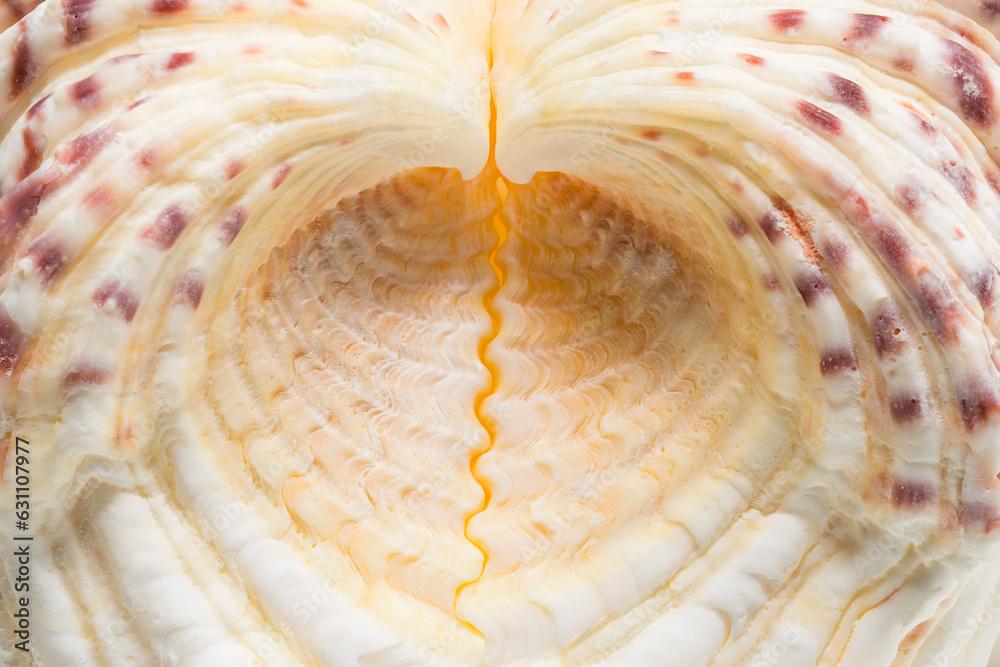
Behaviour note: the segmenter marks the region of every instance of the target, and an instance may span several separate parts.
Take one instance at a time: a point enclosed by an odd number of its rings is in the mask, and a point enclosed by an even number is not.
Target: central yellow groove
[[[483,560],[479,576],[460,585],[456,590],[455,603],[455,615],[467,627],[476,634],[483,634],[473,624],[462,618],[458,611],[458,601],[463,591],[480,580],[485,572],[489,557],[485,545],[470,535],[469,528],[473,519],[487,509],[492,498],[489,483],[476,472],[481,457],[493,449],[497,440],[496,424],[482,411],[486,400],[497,391],[499,383],[499,368],[489,355],[489,348],[499,335],[501,324],[501,316],[495,305],[495,300],[506,280],[506,271],[498,255],[507,239],[508,231],[502,215],[503,206],[507,195],[507,185],[502,177],[496,179],[496,187],[500,197],[500,210],[491,218],[497,240],[487,259],[495,277],[494,283],[484,296],[484,307],[491,321],[491,328],[478,344],[478,358],[489,373],[489,384],[475,397],[474,414],[487,433],[486,446],[475,452],[470,461],[470,473],[483,489],[484,495],[482,504],[466,518],[464,526],[465,536],[482,554]]]

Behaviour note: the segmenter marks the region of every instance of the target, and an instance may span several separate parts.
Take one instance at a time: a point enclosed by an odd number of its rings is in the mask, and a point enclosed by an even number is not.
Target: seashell
[[[1000,5],[966,0],[816,2],[489,0],[6,0],[0,7],[0,443],[4,456],[0,540],[30,550],[30,567],[8,554],[0,571],[4,665],[266,665],[939,666],[1000,665],[1000,561],[995,530],[1000,526],[1000,117]]]

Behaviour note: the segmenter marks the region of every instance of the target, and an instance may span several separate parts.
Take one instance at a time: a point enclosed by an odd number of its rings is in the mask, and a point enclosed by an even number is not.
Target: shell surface
[[[0,663],[62,665],[257,665],[988,666],[1000,633],[1000,213],[1000,3],[972,1],[518,0],[5,0],[0,3],[0,427],[3,508],[15,508],[24,467],[30,468],[30,527],[17,528],[12,510],[0,517],[0,540],[31,536],[31,655],[4,642]],[[18,628],[17,562],[4,557],[0,575],[5,642]]]

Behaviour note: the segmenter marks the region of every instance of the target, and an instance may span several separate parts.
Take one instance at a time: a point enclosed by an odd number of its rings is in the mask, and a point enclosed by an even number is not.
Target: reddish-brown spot
[[[77,361],[68,367],[63,377],[62,386],[66,389],[90,385],[100,385],[105,383],[109,377],[110,373],[108,368],[89,361]]]
[[[21,232],[26,222],[36,214],[38,206],[45,192],[45,187],[41,181],[33,177],[18,183],[0,199],[0,248],[10,247],[14,238]]]
[[[846,348],[839,348],[825,351],[821,354],[820,363],[820,368],[823,375],[829,376],[857,370],[857,361],[853,350]]]
[[[142,56],[142,53],[128,53],[112,57],[108,61],[108,63],[113,64],[121,64],[132,61]]]
[[[24,149],[24,156],[19,173],[19,178],[22,179],[26,178],[39,167],[42,161],[46,142],[44,135],[39,135],[34,132],[28,127],[22,128],[22,141]]]
[[[963,423],[968,431],[975,431],[991,420],[992,417],[1000,416],[1000,397],[996,388],[981,378],[974,378],[959,389],[958,394],[958,402]]]
[[[968,203],[974,203],[977,197],[975,177],[968,167],[956,161],[952,160],[941,165],[941,171],[945,176]]]
[[[830,293],[831,289],[830,285],[820,271],[816,267],[811,267],[800,272],[795,278],[794,282],[797,289],[805,302],[807,306],[811,306],[823,295]]]
[[[227,180],[231,180],[240,174],[245,169],[245,165],[242,161],[234,160],[227,163],[224,172]]]
[[[446,18],[442,14],[438,13],[434,17],[437,24],[441,27],[446,29],[450,27],[450,26]]]
[[[762,66],[766,64],[766,60],[762,57],[750,54],[740,54],[742,59],[748,64],[754,66]]]
[[[839,101],[860,115],[867,115],[870,111],[869,104],[864,91],[860,85],[855,82],[835,74],[830,74],[830,81],[833,91]]]
[[[994,94],[992,82],[987,75],[982,60],[970,50],[954,41],[945,40],[954,85],[958,93],[961,113],[968,120],[981,126],[989,126],[995,122],[995,112],[993,108],[993,100]]]
[[[806,16],[806,12],[802,10],[783,10],[775,12],[770,15],[770,20],[774,28],[780,32],[788,32],[799,28],[803,23]]]
[[[887,16],[864,14],[855,14],[852,26],[845,39],[846,41],[851,42],[870,39],[876,36],[890,20]]]
[[[309,3],[305,0],[291,0],[293,4],[299,7],[304,9],[309,7]]]
[[[840,134],[842,130],[842,123],[838,117],[805,100],[801,100],[796,104],[796,108],[801,117],[813,126],[825,132],[836,135]]]
[[[1000,172],[989,168],[986,173],[986,178],[989,185],[993,192],[999,196],[1000,196]]]
[[[906,238],[893,223],[885,222],[880,222],[874,224],[869,230],[874,246],[886,263],[898,273],[905,273],[906,267],[911,255],[909,243]]]
[[[676,73],[675,77],[678,81],[685,82],[690,82],[694,81],[695,77],[695,73],[690,71],[684,71]]]
[[[101,128],[79,136],[56,150],[55,157],[59,163],[71,168],[67,171],[63,175],[68,178],[75,174],[89,163],[106,145],[112,135],[111,131],[106,128]]]
[[[10,316],[4,307],[0,304],[0,372],[9,375],[17,364],[23,351],[25,337],[19,326]]]
[[[89,37],[91,26],[90,14],[94,0],[62,0],[64,28],[64,40],[67,45],[75,45],[83,42]]]
[[[641,134],[642,138],[651,141],[655,141],[659,140],[662,136],[662,132],[660,130],[649,128],[642,130]]]
[[[971,280],[973,291],[982,307],[987,310],[994,304],[996,293],[998,271],[992,264],[973,275]]]
[[[1000,526],[1000,517],[998,517],[994,506],[985,502],[972,502],[970,503],[964,503],[958,513],[959,522],[966,528],[977,528],[986,533],[988,533]]]
[[[27,30],[27,22],[23,21],[18,24],[18,35],[11,54],[11,73],[9,98],[13,99],[17,97],[37,79],[39,66],[33,54]]]
[[[914,213],[922,206],[925,195],[924,191],[912,185],[906,184],[899,184],[895,190],[895,198],[903,209],[909,213]]]
[[[153,0],[149,10],[156,14],[168,14],[180,12],[187,8],[190,0]]]
[[[200,276],[195,271],[190,271],[181,276],[175,287],[175,294],[180,301],[188,305],[193,309],[197,309],[203,296],[204,284]]]
[[[991,21],[996,19],[999,14],[1000,16],[1000,0],[982,0],[980,6],[981,12],[985,18]]]
[[[892,397],[889,402],[890,412],[893,419],[896,423],[910,423],[919,419],[923,413],[923,401],[920,396],[910,395]]]
[[[228,246],[233,242],[243,227],[247,219],[247,211],[243,208],[238,206],[229,210],[225,215],[220,224],[219,231],[219,236],[223,243]]]
[[[823,257],[835,271],[841,271],[846,266],[850,253],[849,247],[841,240],[837,238],[829,238],[823,242]]]
[[[165,65],[165,69],[168,71],[173,71],[187,66],[194,62],[195,58],[195,54],[192,52],[175,52],[170,57]]]
[[[943,341],[954,342],[958,336],[958,322],[961,312],[961,307],[954,294],[943,280],[929,271],[925,271],[918,277],[917,292],[917,302],[924,319],[937,338]]]
[[[770,291],[777,291],[781,287],[780,281],[777,275],[773,273],[768,273],[762,276],[762,280],[764,287]]]
[[[902,351],[905,347],[904,324],[901,313],[895,305],[890,302],[884,302],[872,315],[869,325],[872,331],[873,343],[879,358],[893,357]]]
[[[912,73],[916,68],[916,63],[914,59],[907,55],[900,55],[893,60],[893,66],[897,69],[903,72]]]
[[[897,479],[893,484],[892,497],[893,504],[898,508],[906,508],[910,509],[924,507],[936,501],[938,495],[936,485],[929,483],[912,480]]]
[[[131,111],[143,105],[149,101],[150,97],[146,96],[135,101],[130,104],[127,108],[128,111]]]
[[[285,181],[292,169],[292,167],[288,164],[282,164],[275,173],[272,179],[271,188],[276,190]]]
[[[749,229],[745,222],[739,217],[734,215],[728,219],[728,228],[733,235],[738,238],[745,238],[749,233]]]
[[[83,197],[82,201],[83,205],[89,208],[98,210],[107,208],[113,203],[116,198],[116,194],[110,186],[101,184],[92,189]]]
[[[767,238],[774,244],[786,236],[785,232],[788,226],[788,222],[786,214],[780,209],[775,207],[767,211],[761,219],[760,225]]]
[[[906,105],[914,119],[915,119],[922,133],[928,136],[934,136],[938,134],[936,127],[932,124],[922,115],[908,106]]]
[[[96,76],[90,76],[72,85],[70,89],[70,93],[73,100],[81,107],[87,109],[91,109],[98,105],[100,101],[100,86],[95,77]]]
[[[136,314],[139,304],[139,299],[133,290],[114,279],[106,279],[93,293],[92,300],[97,307],[104,308],[109,304],[124,321],[131,322]]]
[[[158,154],[153,148],[143,148],[136,154],[135,161],[141,167],[146,170],[151,170],[156,164],[158,160]]]
[[[43,284],[50,284],[61,271],[67,260],[66,252],[61,244],[50,238],[43,236],[35,240],[28,249],[26,254],[32,261]]]
[[[787,237],[794,238],[802,247],[803,251],[810,260],[819,261],[820,257],[811,237],[811,224],[800,216],[788,203],[780,199],[772,200],[773,208],[764,215],[760,224],[767,237],[772,243],[776,243],[781,239]]]
[[[188,223],[186,214],[179,205],[175,204],[170,206],[160,213],[156,220],[143,231],[141,237],[162,250],[167,250],[173,246]]]

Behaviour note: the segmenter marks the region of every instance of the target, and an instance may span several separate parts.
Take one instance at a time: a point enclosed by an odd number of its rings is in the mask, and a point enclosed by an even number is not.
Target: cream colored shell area
[[[6,455],[1,494],[13,506],[15,437],[31,440],[33,665],[236,665],[987,666],[1000,632],[1000,560],[996,545],[1000,435],[1000,149],[995,91],[1000,84],[1000,8],[989,2],[474,0],[119,1],[8,1],[0,15],[0,133],[0,430]],[[11,637],[13,561],[5,557],[0,572],[4,636]],[[0,663],[27,659],[4,641]],[[9,544],[14,522],[0,517],[0,539]]]

